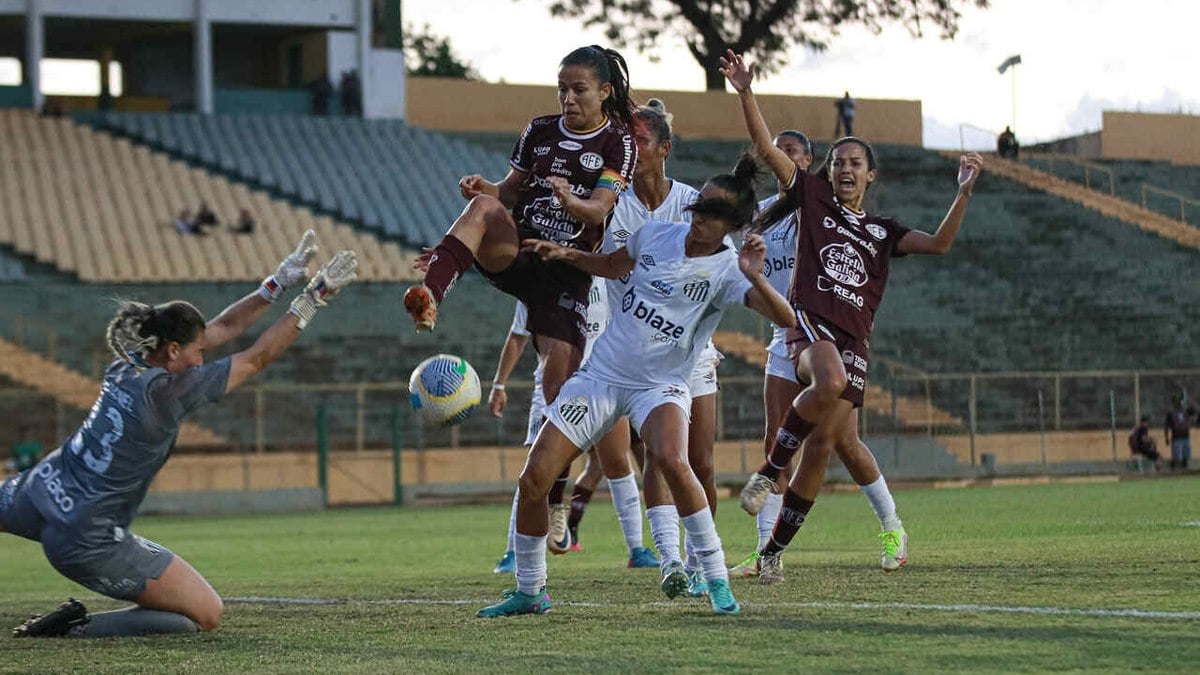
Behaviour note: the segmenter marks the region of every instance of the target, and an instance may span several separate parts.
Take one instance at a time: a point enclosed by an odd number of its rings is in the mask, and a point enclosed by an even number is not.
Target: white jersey
[[[797,225],[796,214],[794,211],[761,233],[768,247],[763,272],[771,287],[786,298],[797,256]],[[786,358],[787,354],[785,339],[786,329],[774,325],[772,339],[767,348],[768,352]],[[776,194],[759,202],[757,211],[762,212],[780,197]]]
[[[596,342],[591,356],[583,369],[597,380],[624,387],[641,388],[660,385],[687,386],[700,353],[709,342],[726,306],[742,303],[751,285],[738,268],[736,251],[730,246],[710,256],[690,258],[685,255],[685,242],[690,228],[680,223],[650,221],[626,239],[625,248],[635,263],[622,295],[612,297],[609,325]]]
[[[632,186],[623,193],[614,209],[613,216],[602,240],[600,252],[604,254],[611,253],[625,246],[627,239],[634,233],[640,230],[644,223],[651,220],[691,224],[691,211],[686,208],[699,199],[699,190],[678,180],[671,179],[671,187],[663,203],[653,210],[647,208],[637,196]],[[614,298],[621,297],[627,289],[629,276],[618,279],[607,279],[608,296]],[[710,340],[698,359],[699,363],[710,362],[714,365],[723,357]],[[726,242],[732,246],[732,240]]]

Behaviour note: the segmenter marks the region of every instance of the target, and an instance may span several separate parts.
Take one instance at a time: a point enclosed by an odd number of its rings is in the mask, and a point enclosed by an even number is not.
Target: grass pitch
[[[211,635],[115,640],[16,640],[0,635],[1,672],[524,672],[549,670],[675,672],[1047,672],[1195,672],[1200,659],[1200,483],[1195,477],[1116,483],[899,491],[895,495],[911,538],[909,566],[891,575],[878,570],[877,523],[864,498],[853,493],[823,495],[785,559],[786,584],[762,588],[753,579],[733,582],[744,613],[736,617],[713,617],[704,599],[664,600],[655,570],[626,570],[623,544],[610,503],[593,503],[582,526],[584,552],[549,559],[549,590],[556,603],[551,614],[481,621],[473,614],[512,582],[490,573],[503,548],[507,506],[340,510],[307,514],[221,518],[144,518],[134,529],[190,560],[228,600],[223,628]],[[75,594],[94,611],[121,606],[73,585],[53,572],[36,544],[6,535],[0,541],[0,625],[8,627]],[[753,548],[754,522],[728,500],[720,505],[718,524],[731,565]],[[317,605],[238,598],[339,601]]]

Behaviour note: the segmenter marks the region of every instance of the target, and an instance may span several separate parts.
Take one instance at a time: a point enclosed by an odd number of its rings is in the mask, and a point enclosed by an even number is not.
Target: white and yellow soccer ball
[[[423,361],[412,372],[409,382],[410,402],[417,415],[425,424],[435,426],[451,426],[460,423],[469,417],[481,400],[480,380],[474,368],[463,358],[446,354],[439,354]]]

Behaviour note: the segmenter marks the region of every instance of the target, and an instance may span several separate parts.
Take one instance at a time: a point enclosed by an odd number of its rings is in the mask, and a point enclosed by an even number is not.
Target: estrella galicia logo
[[[628,312],[632,307],[635,300],[635,294],[634,289],[630,288],[623,296],[622,301],[622,312]]]
[[[658,291],[663,297],[669,297],[673,291],[673,287],[669,284],[661,280],[655,280],[651,282],[651,287]]]
[[[572,425],[577,425],[581,423],[587,414],[589,409],[585,399],[582,397],[578,397],[562,404],[559,408],[559,412],[564,421]]]
[[[646,269],[656,266],[655,260],[652,255],[647,254],[643,254],[640,258],[640,262],[642,266]]]
[[[710,289],[710,283],[706,280],[696,282],[690,282],[684,285],[684,294],[690,299],[696,302],[702,302],[706,300]]]

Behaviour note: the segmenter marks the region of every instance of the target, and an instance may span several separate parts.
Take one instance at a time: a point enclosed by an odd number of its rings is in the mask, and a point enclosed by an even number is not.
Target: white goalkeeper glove
[[[310,228],[303,235],[296,249],[281,262],[274,273],[263,280],[258,292],[261,297],[269,302],[273,303],[281,297],[285,289],[303,284],[309,277],[307,266],[319,247],[315,243],[315,232]]]
[[[339,252],[316,273],[301,293],[292,302],[288,311],[298,317],[298,328],[303,330],[314,317],[318,308],[324,305],[343,288],[357,278],[356,269],[358,265],[356,254],[348,249]]]

